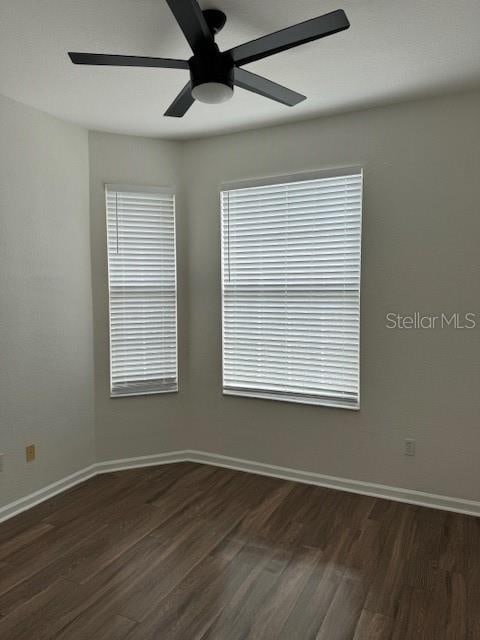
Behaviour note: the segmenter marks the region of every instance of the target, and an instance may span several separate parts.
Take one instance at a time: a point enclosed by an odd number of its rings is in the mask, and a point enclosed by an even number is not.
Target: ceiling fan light
[[[233,88],[229,85],[218,82],[206,82],[201,84],[197,84],[192,90],[192,94],[195,99],[201,102],[211,104],[217,104],[225,102],[232,98],[233,94]]]

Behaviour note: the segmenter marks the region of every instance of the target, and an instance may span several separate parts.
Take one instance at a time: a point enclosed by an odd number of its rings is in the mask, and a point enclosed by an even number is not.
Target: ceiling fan
[[[170,68],[190,70],[190,79],[166,111],[164,116],[183,117],[195,100],[208,103],[220,103],[232,98],[234,85],[292,107],[307,98],[305,96],[267,79],[243,69],[244,65],[300,45],[347,29],[350,25],[344,10],[337,10],[289,27],[221,52],[215,42],[215,36],[225,25],[226,15],[218,9],[207,9],[202,11],[196,0],[166,0],[193,52],[193,56],[188,60],[148,57],[69,52],[70,59],[74,64]]]

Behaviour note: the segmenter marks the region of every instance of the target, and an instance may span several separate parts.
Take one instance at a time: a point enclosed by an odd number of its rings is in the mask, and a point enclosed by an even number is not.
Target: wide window
[[[175,248],[175,202],[173,192],[163,189],[106,185],[109,289],[111,396],[122,396],[177,391],[176,253]]]
[[[221,195],[222,209],[223,351],[223,392],[228,394],[351,408],[359,408],[359,353],[362,175],[360,170],[327,172],[316,178],[226,189]]]

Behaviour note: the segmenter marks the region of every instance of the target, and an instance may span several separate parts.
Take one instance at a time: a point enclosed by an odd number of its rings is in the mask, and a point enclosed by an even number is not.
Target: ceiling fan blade
[[[195,100],[192,95],[191,90],[191,85],[190,80],[177,96],[173,102],[168,108],[164,115],[164,116],[175,117],[183,117],[190,107],[191,107]]]
[[[193,52],[195,53],[203,49],[207,46],[212,46],[214,43],[213,35],[196,0],[166,0]]]
[[[233,48],[229,52],[236,65],[244,65],[303,44],[338,32],[347,29],[350,25],[344,10],[337,10],[324,15],[264,36]]]
[[[268,98],[289,106],[294,106],[306,99],[306,96],[298,93],[265,78],[240,68],[235,68],[234,76],[235,85]]]
[[[74,64],[85,65],[99,65],[118,66],[141,67],[153,67],[164,68],[185,69],[189,68],[187,61],[174,59],[150,57],[117,55],[68,52],[69,57]]]

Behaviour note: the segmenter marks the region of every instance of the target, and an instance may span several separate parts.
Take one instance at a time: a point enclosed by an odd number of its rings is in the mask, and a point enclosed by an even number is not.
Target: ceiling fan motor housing
[[[194,55],[189,61],[189,65],[192,91],[196,87],[208,83],[218,83],[228,86],[233,92],[234,80],[234,64],[230,55],[216,51],[205,53],[198,55]]]

